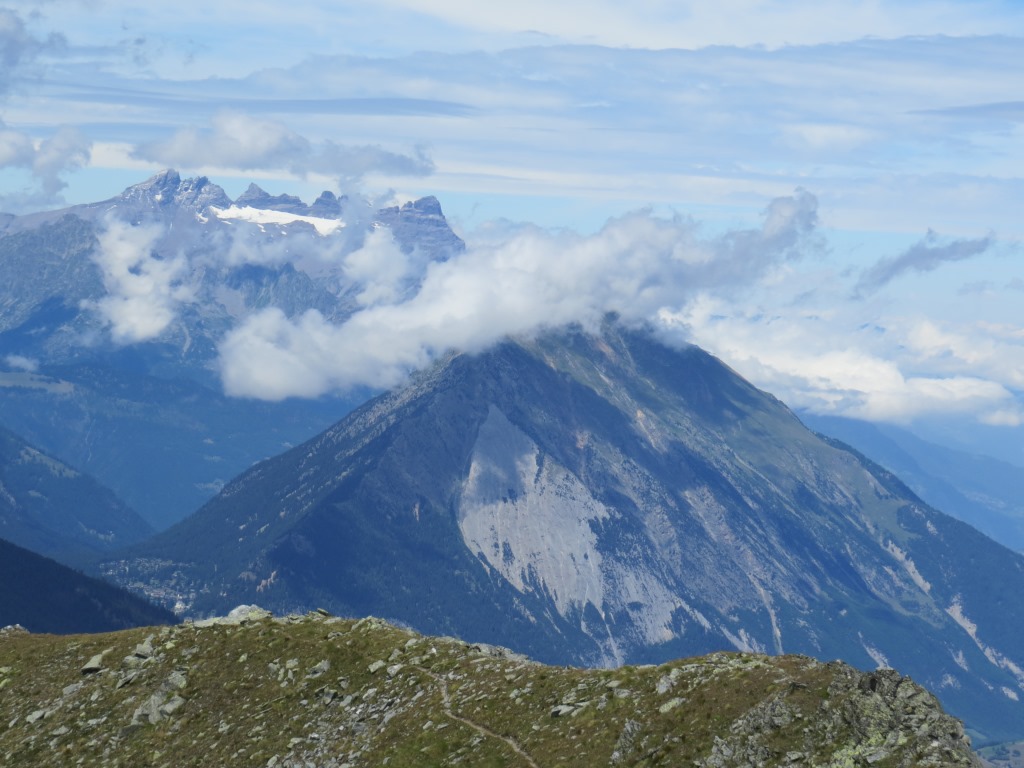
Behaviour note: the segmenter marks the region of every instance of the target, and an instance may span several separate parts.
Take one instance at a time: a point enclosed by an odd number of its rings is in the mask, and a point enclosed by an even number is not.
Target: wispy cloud
[[[66,41],[62,34],[51,33],[44,37],[39,37],[31,33],[22,15],[10,8],[0,8],[0,94],[6,92],[20,77],[24,76],[24,69],[43,53],[64,49]]]
[[[964,260],[977,256],[985,252],[995,244],[994,236],[972,239],[960,239],[944,242],[936,232],[929,230],[923,239],[898,255],[881,259],[863,273],[854,290],[859,294],[867,294],[878,290],[893,280],[908,272],[927,272],[935,270],[946,263]]]
[[[90,158],[91,143],[78,128],[65,125],[60,127],[48,138],[37,141],[26,133],[10,128],[0,119],[0,169],[19,168],[28,170],[39,188],[35,190],[30,189],[20,193],[0,195],[0,201],[6,208],[16,210],[48,206],[61,202],[60,192],[68,185],[65,176],[85,166]]]
[[[347,146],[328,140],[313,143],[281,123],[234,112],[221,112],[213,117],[208,128],[187,127],[178,131],[170,139],[141,145],[133,153],[136,158],[185,168],[214,167],[253,171],[266,170],[285,171],[301,176],[314,172],[336,176],[348,184],[354,183],[369,173],[380,172],[396,175],[423,176],[434,171],[433,163],[422,149],[411,155],[392,152],[375,145]]]

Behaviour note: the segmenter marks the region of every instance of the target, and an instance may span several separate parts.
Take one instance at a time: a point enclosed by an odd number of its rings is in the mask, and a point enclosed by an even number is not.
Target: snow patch
[[[282,211],[258,209],[247,206],[241,207],[233,205],[225,210],[210,206],[209,210],[221,220],[239,220],[257,224],[262,230],[267,225],[273,225],[282,226],[299,222],[303,222],[312,225],[320,235],[326,236],[345,227],[345,223],[339,220],[299,215]]]

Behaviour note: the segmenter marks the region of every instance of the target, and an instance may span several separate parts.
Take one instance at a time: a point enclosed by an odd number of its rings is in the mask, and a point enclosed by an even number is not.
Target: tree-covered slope
[[[0,539],[0,582],[5,586],[0,592],[0,627],[19,624],[31,631],[62,634],[109,631],[153,624],[170,624],[177,621],[173,614],[104,581],[86,576],[54,561]]]

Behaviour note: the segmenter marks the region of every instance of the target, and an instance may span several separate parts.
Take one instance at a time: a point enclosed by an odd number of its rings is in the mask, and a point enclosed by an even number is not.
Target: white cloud
[[[1021,23],[1022,15],[1013,4],[1002,2],[968,4],[938,0],[918,2],[879,2],[875,0],[800,0],[782,3],[757,0],[724,0],[712,4],[698,0],[644,0],[626,5],[605,0],[564,0],[558,3],[530,0],[498,6],[478,4],[467,0],[386,0],[386,4],[440,18],[453,25],[496,35],[535,32],[566,41],[646,48],[701,47],[711,45],[765,45],[810,44],[871,37],[895,37],[913,34],[965,34],[996,33]]]
[[[80,169],[89,162],[91,143],[77,128],[70,126],[61,126],[54,135],[40,142],[39,146],[32,161],[32,171],[39,180],[44,194],[54,197],[67,185],[61,176]]]
[[[226,335],[219,351],[224,386],[230,394],[275,399],[293,395],[309,396],[360,385],[389,387],[449,349],[475,352],[510,334],[526,334],[575,322],[593,327],[607,311],[615,311],[628,321],[647,320],[665,306],[676,306],[700,286],[728,290],[732,285],[748,283],[775,266],[800,255],[802,245],[814,236],[816,200],[803,191],[792,197],[775,200],[767,208],[761,229],[733,231],[711,240],[698,240],[693,222],[683,218],[663,219],[641,212],[614,219],[595,235],[585,237],[567,232],[551,233],[533,228],[517,231],[509,240],[480,243],[446,262],[427,264],[419,289],[406,300],[397,289],[411,273],[382,240],[370,239],[369,249],[346,262],[352,276],[362,280],[365,307],[340,324],[330,324],[318,312],[308,312],[293,322],[275,308],[251,316]],[[383,252],[390,255],[375,263],[369,256]]]
[[[140,145],[133,153],[134,158],[149,160],[166,165],[190,168],[209,166],[256,171],[285,171],[302,177],[313,172],[335,176],[349,185],[371,172],[418,176],[427,175],[433,171],[433,164],[422,149],[418,149],[411,155],[392,152],[376,145],[346,146],[326,139],[315,143],[296,133],[282,123],[232,111],[223,111],[213,116],[208,127],[200,128],[193,126],[182,128],[169,139]]]
[[[421,277],[426,264],[421,258],[418,265],[413,255],[405,254],[395,242],[389,229],[381,227],[374,230],[366,238],[362,247],[344,257],[343,268],[346,277],[361,288],[355,298],[359,304],[365,306],[395,303],[411,288],[414,280]]]
[[[154,250],[165,231],[158,225],[133,226],[118,220],[109,220],[104,232],[100,234],[93,259],[100,268],[107,295],[98,301],[85,305],[98,312],[109,325],[112,338],[117,343],[127,344],[154,339],[174,320],[178,304],[191,299],[191,291],[183,281],[187,271],[187,262],[183,256],[166,257],[157,254]]]
[[[965,324],[952,331],[941,326],[940,322],[926,319],[913,322],[901,332],[908,350],[919,361],[937,370],[972,370],[1010,388],[1024,390],[1024,327],[984,322]]]
[[[784,400],[790,406],[820,413],[905,424],[924,417],[972,416],[982,423],[1016,425],[1024,413],[1014,394],[1024,347],[1011,338],[985,345],[991,336],[978,326],[970,338],[962,328],[958,334],[943,333],[929,323],[894,316],[866,325],[854,306],[842,300],[843,283],[818,274],[817,292],[806,303],[792,300],[801,282],[795,279],[772,286],[781,295],[736,301],[703,292],[676,312],[662,312],[662,322],[726,361],[743,375]],[[971,348],[984,360],[953,359],[958,348],[963,355]]]
[[[32,33],[19,13],[9,8],[0,8],[0,94],[7,90],[18,77],[22,74],[21,70],[44,52],[58,50],[64,47],[65,42],[63,36],[52,33],[45,37],[37,37]]]
[[[27,134],[10,128],[0,121],[0,168],[15,167],[30,167],[35,156],[35,150],[32,140]]]
[[[5,203],[18,207],[50,204],[60,201],[59,192],[68,185],[62,176],[80,169],[89,162],[91,142],[76,128],[67,125],[61,126],[50,137],[37,142],[28,134],[10,127],[0,120],[0,168],[27,168],[40,189],[36,192],[27,192],[19,196],[5,196]]]
[[[11,355],[6,355],[4,359],[6,363],[9,367],[24,371],[31,373],[38,370],[38,360],[20,355]]]

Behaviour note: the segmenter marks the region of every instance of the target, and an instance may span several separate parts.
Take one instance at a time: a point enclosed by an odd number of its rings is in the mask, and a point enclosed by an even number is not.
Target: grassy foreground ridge
[[[276,618],[259,609],[241,608],[225,618],[165,627],[63,637],[0,630],[0,762],[5,766],[309,766],[606,766],[927,766],[978,765],[959,722],[942,712],[934,696],[894,671],[862,673],[840,662],[822,663],[806,657],[721,653],[654,666],[590,669],[544,666],[500,648],[417,634],[376,619],[346,620],[319,613]]]

